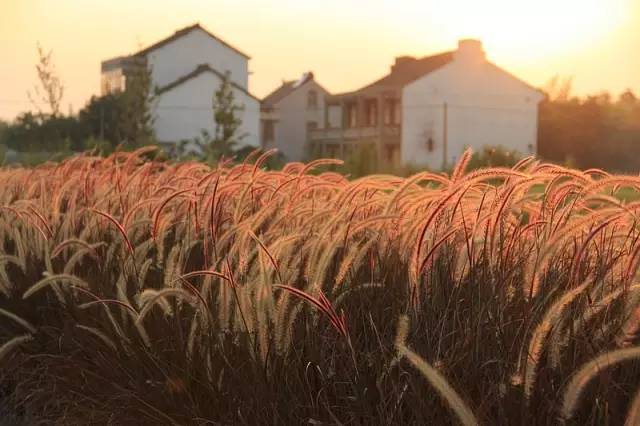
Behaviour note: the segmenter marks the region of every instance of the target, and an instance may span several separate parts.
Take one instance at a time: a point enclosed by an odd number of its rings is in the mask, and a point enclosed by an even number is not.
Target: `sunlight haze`
[[[311,69],[321,84],[334,93],[356,89],[369,83],[387,72],[396,55],[424,55],[455,49],[458,39],[471,37],[482,40],[488,59],[540,88],[553,76],[574,77],[574,89],[577,94],[594,94],[604,90],[616,95],[628,88],[640,92],[640,74],[633,70],[640,68],[640,0],[561,0],[518,1],[486,0],[481,2],[456,0],[447,2],[423,0],[389,1],[260,1],[139,0],[135,1],[27,0],[0,0],[0,118],[10,119],[20,112],[31,108],[26,92],[37,82],[35,69],[37,41],[53,53],[54,63],[65,86],[64,111],[80,109],[92,94],[99,94],[100,62],[111,57],[128,54],[170,35],[176,30],[198,22],[213,33],[250,56],[250,91],[260,98],[277,87],[283,79],[293,79]]]

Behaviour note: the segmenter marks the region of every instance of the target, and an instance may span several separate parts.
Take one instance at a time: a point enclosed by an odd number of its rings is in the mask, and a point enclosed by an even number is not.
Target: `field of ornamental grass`
[[[266,171],[263,165],[269,154],[254,155],[242,164],[222,163],[214,168],[198,163],[169,164],[148,159],[148,149],[101,158],[84,155],[30,169],[0,168],[0,405],[26,424],[101,425],[333,424],[337,425],[486,424],[640,424],[640,280],[640,202],[618,197],[619,192],[640,191],[640,176],[613,176],[599,170],[576,171],[526,158],[511,169],[497,168],[465,172],[470,153],[466,153],[450,175],[423,172],[406,179],[380,174],[351,181],[328,168],[339,170],[334,159],[288,164],[280,171]]]

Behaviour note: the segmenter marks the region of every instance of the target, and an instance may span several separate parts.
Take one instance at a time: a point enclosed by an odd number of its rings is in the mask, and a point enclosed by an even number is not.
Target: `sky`
[[[99,94],[100,61],[130,53],[170,35],[176,30],[198,22],[213,33],[250,56],[250,92],[261,98],[286,80],[294,79],[307,71],[313,71],[320,84],[335,93],[357,89],[384,75],[396,56],[407,55],[421,56],[455,49],[458,39],[479,38],[490,60],[533,85],[543,88],[553,75],[573,78],[574,94],[583,95],[608,91],[616,95],[629,87],[640,95],[640,0],[283,0],[0,0],[0,119],[12,119],[22,111],[33,109],[26,94],[37,82],[35,67],[38,41],[47,50],[52,50],[57,72],[65,87],[63,111],[80,109],[93,94]]]

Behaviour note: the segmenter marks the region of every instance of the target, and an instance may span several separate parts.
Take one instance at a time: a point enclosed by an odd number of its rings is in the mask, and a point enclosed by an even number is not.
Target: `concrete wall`
[[[243,88],[248,89],[248,59],[222,43],[212,38],[204,31],[200,29],[196,29],[183,36],[147,54],[147,60],[152,69],[152,78],[154,86],[162,87],[178,79],[195,70],[198,65],[205,63],[222,73],[229,71],[231,75],[231,80]]]
[[[312,79],[299,87],[275,105],[274,112],[279,117],[274,127],[274,142],[265,148],[275,147],[285,156],[288,161],[301,161],[307,159],[308,154],[307,145],[307,122],[317,122],[317,128],[323,128],[325,119],[325,97],[328,93]],[[317,108],[307,108],[308,93],[313,90],[317,93]]]
[[[213,135],[216,131],[213,119],[212,101],[214,93],[220,86],[221,80],[217,75],[211,72],[205,72],[160,95],[156,103],[152,108],[155,114],[154,128],[157,140],[164,143],[175,142],[186,139],[193,139],[201,134],[201,129],[205,129]],[[260,147],[259,130],[259,101],[238,88],[233,88],[236,103],[245,107],[241,115],[242,125],[239,134],[248,134],[236,148],[248,145],[256,147]]]
[[[538,104],[542,99],[542,94],[484,59],[483,55],[468,57],[466,52],[443,67],[405,86],[402,93],[402,134],[401,157],[403,163],[440,169],[444,161],[444,104],[447,103],[447,155],[446,162],[450,165],[455,162],[466,147],[479,151],[484,145],[499,145],[527,154],[536,152]],[[427,141],[430,136],[434,140],[433,151],[429,153]]]

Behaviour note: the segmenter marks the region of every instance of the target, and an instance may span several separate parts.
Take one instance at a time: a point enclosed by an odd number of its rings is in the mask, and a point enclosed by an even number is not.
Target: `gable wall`
[[[301,161],[307,159],[308,152],[307,137],[307,122],[313,121],[317,123],[317,128],[323,128],[325,117],[325,97],[328,93],[312,79],[295,90],[276,104],[274,109],[279,119],[274,127],[274,143],[266,148],[276,147],[289,161]],[[308,94],[311,90],[315,90],[317,94],[317,108],[307,108],[307,100]]]
[[[212,100],[214,92],[220,87],[221,79],[212,72],[205,72],[161,95],[153,107],[155,117],[154,128],[157,140],[164,143],[173,143],[200,136],[202,128],[207,130],[211,135],[215,134],[215,125],[213,118]],[[244,110],[241,114],[242,124],[239,134],[247,135],[236,148],[249,145],[259,148],[259,101],[237,88],[233,88],[236,103],[244,106]]]
[[[205,63],[222,73],[229,71],[233,82],[246,89],[248,88],[248,60],[244,57],[222,43],[212,38],[204,31],[200,29],[196,29],[183,36],[161,47],[150,52],[147,56],[147,60],[152,70],[153,85],[160,87],[165,86],[195,70],[198,65]]]
[[[469,146],[477,152],[487,145],[500,145],[527,155],[536,152],[538,104],[542,97],[540,93],[489,62],[470,63],[459,60],[454,61],[404,87],[402,97],[402,139],[401,154],[403,162],[438,169],[442,167],[444,158],[444,104],[447,103],[447,165],[455,163],[464,149]],[[428,152],[426,140],[430,136],[434,141],[433,152]]]

